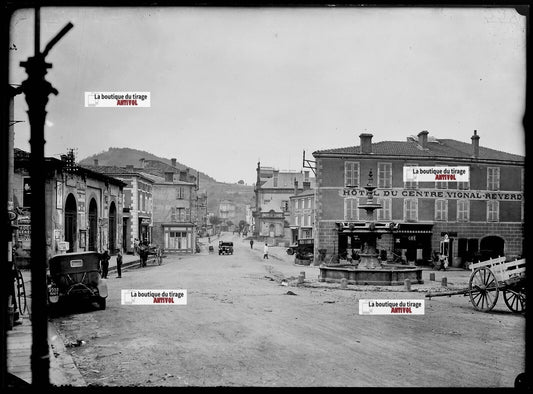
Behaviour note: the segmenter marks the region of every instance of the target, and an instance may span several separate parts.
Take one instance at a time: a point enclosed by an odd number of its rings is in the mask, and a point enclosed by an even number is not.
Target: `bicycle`
[[[19,313],[22,315],[27,311],[27,303],[25,287],[24,282],[21,271],[15,266],[14,268],[15,272],[16,289],[17,291],[16,293],[18,304]]]

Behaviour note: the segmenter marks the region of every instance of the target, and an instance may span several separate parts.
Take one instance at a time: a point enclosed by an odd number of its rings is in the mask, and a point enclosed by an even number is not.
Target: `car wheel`
[[[295,252],[291,249],[287,249],[287,254],[289,255],[293,255],[294,253]]]
[[[103,298],[103,297],[98,300],[98,304],[101,310],[105,310],[106,308],[106,298]]]

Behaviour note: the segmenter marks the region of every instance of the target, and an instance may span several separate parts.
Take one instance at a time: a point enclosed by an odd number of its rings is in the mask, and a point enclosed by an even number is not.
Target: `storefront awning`
[[[398,223],[398,225],[394,227],[393,233],[414,234],[433,234],[433,224],[423,223]]]

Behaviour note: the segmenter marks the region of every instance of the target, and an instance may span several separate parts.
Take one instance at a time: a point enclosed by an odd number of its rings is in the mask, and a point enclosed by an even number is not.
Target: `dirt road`
[[[318,267],[307,267],[305,286],[281,286],[279,279],[296,276],[303,268],[276,259],[262,260],[259,253],[237,237],[226,236],[235,241],[235,255],[202,254],[193,256],[167,258],[163,265],[129,270],[123,273],[123,279],[109,279],[110,296],[105,311],[91,310],[56,318],[54,323],[67,343],[73,343],[69,350],[84,378],[90,384],[112,386],[352,386],[405,387],[512,387],[515,377],[525,369],[525,317],[511,313],[502,301],[491,313],[476,312],[465,297],[427,299],[424,316],[367,316],[358,314],[358,299],[424,299],[424,293],[366,292],[340,289],[336,286],[318,287]],[[121,306],[120,289],[188,289],[188,305]]]

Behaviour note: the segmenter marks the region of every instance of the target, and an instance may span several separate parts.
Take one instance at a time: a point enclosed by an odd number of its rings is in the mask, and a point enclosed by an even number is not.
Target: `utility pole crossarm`
[[[307,159],[305,157],[305,149],[303,152],[303,166],[304,168],[308,168],[312,170],[315,176],[316,176],[316,161]]]

